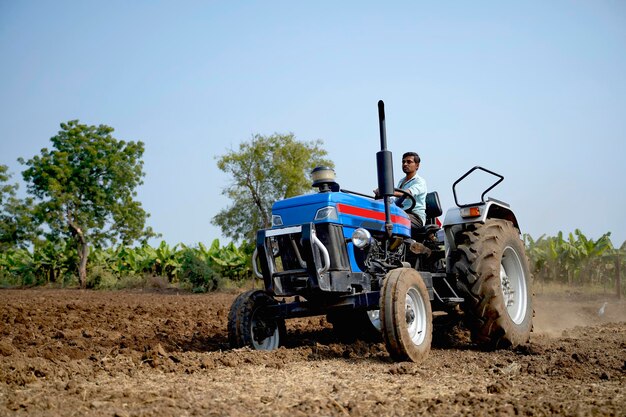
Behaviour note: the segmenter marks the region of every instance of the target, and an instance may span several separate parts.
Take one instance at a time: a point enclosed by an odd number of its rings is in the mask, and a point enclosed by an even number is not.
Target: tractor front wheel
[[[273,350],[278,348],[282,339],[286,333],[285,323],[283,319],[276,318],[268,314],[267,307],[277,304],[276,300],[262,290],[251,290],[241,294],[236,298],[231,307],[228,318],[228,335],[230,347],[233,348],[250,347],[256,350]]]
[[[397,361],[412,361],[418,363],[423,362],[427,357],[431,347],[432,337],[432,311],[427,288],[419,272],[410,268],[399,268],[389,272],[384,280],[380,299],[380,319],[383,337],[388,351],[392,358]]]

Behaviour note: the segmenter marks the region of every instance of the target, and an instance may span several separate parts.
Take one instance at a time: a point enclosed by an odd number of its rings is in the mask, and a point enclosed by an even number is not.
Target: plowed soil
[[[272,352],[229,350],[227,342],[227,313],[236,293],[195,295],[166,291],[134,291],[98,292],[75,290],[32,289],[28,290],[0,290],[0,415],[59,416],[84,415],[104,416],[321,415],[410,415],[626,415],[626,304],[609,297],[603,316],[597,313],[605,299],[569,295],[535,298],[535,328],[529,344],[513,349],[485,353],[471,344],[467,332],[460,327],[437,337],[427,362],[420,364],[391,362],[383,343],[358,341],[347,345],[336,338],[323,316],[288,321],[286,346]]]

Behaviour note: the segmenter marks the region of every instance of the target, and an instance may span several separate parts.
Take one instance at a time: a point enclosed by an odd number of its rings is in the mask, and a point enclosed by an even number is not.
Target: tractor
[[[272,208],[272,227],[257,232],[252,264],[254,274],[264,282],[264,289],[244,292],[234,300],[228,315],[228,337],[231,348],[247,347],[258,350],[277,350],[286,335],[285,319],[325,315],[338,336],[381,337],[391,358],[397,361],[423,362],[430,351],[434,326],[451,326],[462,320],[470,332],[472,341],[482,348],[491,349],[517,346],[529,341],[533,315],[531,276],[517,218],[507,203],[485,196],[505,178],[483,167],[475,166],[460,177],[452,186],[456,206],[448,210],[441,224],[437,218],[443,214],[437,191],[426,195],[426,222],[422,228],[412,230],[408,216],[400,205],[406,198],[414,206],[416,201],[410,193],[394,187],[392,155],[387,148],[384,102],[378,102],[381,150],[376,154],[379,198],[340,188],[331,168],[317,167],[312,171],[313,186],[318,192],[277,201]],[[483,192],[479,203],[459,204],[456,186],[477,170],[496,177],[495,182]],[[404,194],[394,199],[394,190]]]

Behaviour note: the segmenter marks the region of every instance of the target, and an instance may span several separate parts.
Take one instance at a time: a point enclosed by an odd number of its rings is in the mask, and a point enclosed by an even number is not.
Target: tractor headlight
[[[329,206],[318,209],[315,215],[314,220],[338,220],[337,212],[334,206]]]
[[[272,226],[274,227],[281,226],[284,224],[280,215],[274,215],[273,213],[272,218]]]
[[[368,246],[371,242],[371,235],[369,231],[365,229],[361,228],[357,228],[353,233],[351,239],[354,246],[360,249],[363,249]]]

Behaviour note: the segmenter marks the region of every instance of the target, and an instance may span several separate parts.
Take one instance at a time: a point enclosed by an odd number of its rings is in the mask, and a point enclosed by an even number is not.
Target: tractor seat
[[[435,219],[443,213],[437,191],[426,193],[425,204],[426,222],[424,226],[411,230],[412,239],[422,242],[428,237],[436,233],[440,228],[437,224]]]
[[[440,199],[439,201],[438,193],[435,191],[426,194],[425,203],[426,207],[425,210],[427,219],[426,224],[429,224],[429,220],[434,223],[434,218],[441,216],[443,212],[441,206]]]

